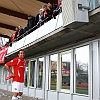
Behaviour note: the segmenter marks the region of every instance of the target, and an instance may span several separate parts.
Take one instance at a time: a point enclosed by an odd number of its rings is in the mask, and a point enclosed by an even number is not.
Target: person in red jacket
[[[5,66],[8,71],[13,78],[12,79],[12,89],[13,95],[12,100],[20,100],[20,96],[21,97],[23,93],[24,83],[24,75],[26,64],[26,60],[24,59],[25,53],[24,55],[24,50],[20,50],[18,54],[18,57],[17,57],[10,61],[5,64]],[[13,71],[9,68],[12,67],[13,67]]]
[[[15,42],[15,41],[17,38],[19,33],[17,32],[19,32],[19,28],[17,26],[15,29],[15,33],[12,34],[11,38],[11,42]]]

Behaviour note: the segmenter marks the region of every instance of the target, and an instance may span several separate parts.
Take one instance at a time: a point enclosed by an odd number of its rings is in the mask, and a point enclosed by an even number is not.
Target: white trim
[[[93,43],[91,41],[89,44],[89,72],[88,70],[89,74],[89,88],[88,86],[89,90],[89,94],[88,92],[89,96],[89,99],[92,100],[93,98],[93,48],[92,50],[93,46]]]

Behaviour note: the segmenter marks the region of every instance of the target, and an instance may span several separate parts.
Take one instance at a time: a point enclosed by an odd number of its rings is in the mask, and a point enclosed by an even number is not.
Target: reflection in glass
[[[95,0],[95,6],[96,8],[100,6],[100,0]]]
[[[2,71],[2,83],[5,83],[6,85],[7,81],[5,79],[6,75],[7,77],[7,72],[5,68],[3,66]]]
[[[9,81],[8,83],[9,85],[13,82],[12,81],[11,79],[7,80]],[[9,75],[10,77],[10,74]]]
[[[43,74],[43,66],[44,58],[39,58],[38,61],[38,79],[37,82],[38,80],[37,85],[38,88],[42,88],[42,84]]]
[[[28,74],[28,67],[26,67],[25,69],[25,73],[24,77],[25,76],[24,80],[24,84],[27,88],[28,80],[27,81]],[[33,78],[33,80],[34,80],[34,79]],[[31,83],[31,82],[30,81],[30,83]],[[33,83],[32,82],[32,84],[33,84]]]
[[[0,83],[3,83],[1,82],[2,78],[2,67],[0,67]]]
[[[7,80],[9,85],[11,85],[12,81],[12,79],[8,79],[10,80]],[[11,66],[10,68],[12,71],[13,73],[13,68]],[[8,76],[10,76],[10,73],[8,71]]]
[[[63,90],[60,91],[68,92],[69,93],[70,92],[70,63],[71,63],[71,54],[70,51],[69,52],[66,52],[62,55],[61,63],[62,63],[62,69],[61,69],[62,70],[62,85],[61,85],[61,89],[63,89]],[[66,89],[64,90],[64,89]]]
[[[35,61],[31,61],[31,63],[30,63],[30,80],[29,80],[30,82],[29,82],[29,86],[31,86],[34,87],[34,72],[35,72]],[[26,71],[26,73],[25,73],[25,80],[26,81],[25,84],[27,85],[27,71]],[[27,69],[26,69],[27,70]]]
[[[87,94],[88,94],[88,72],[89,58],[89,46],[85,46],[83,47],[77,48],[76,51],[76,93]]]
[[[95,9],[100,6],[100,0],[89,0],[90,11],[91,10]]]
[[[57,76],[57,62],[58,56],[59,55],[55,54],[50,56],[51,68],[51,79],[50,83],[51,81],[50,86],[51,91],[52,90],[56,90],[56,86]]]

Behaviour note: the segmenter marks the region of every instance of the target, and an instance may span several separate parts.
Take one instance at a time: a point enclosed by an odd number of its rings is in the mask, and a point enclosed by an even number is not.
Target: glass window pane
[[[61,80],[62,78],[61,84],[62,82],[61,86],[61,90],[62,92],[66,92],[69,93],[70,91],[70,67],[71,63],[70,65],[71,61],[71,52],[69,51],[65,52],[62,54],[61,64],[62,62],[62,70],[61,68],[62,72],[62,77]]]
[[[95,6],[96,8],[100,6],[100,0],[95,0]]]
[[[11,79],[10,79],[8,84],[11,85],[12,81]]]
[[[0,67],[0,83],[2,83],[2,80],[1,82],[2,78],[2,67]]]
[[[42,84],[43,74],[43,68],[44,56],[43,58],[39,58],[38,61],[38,79],[37,86],[38,88],[42,88]]]
[[[34,78],[35,66],[35,61],[31,61],[30,64],[30,73],[29,86],[30,86],[34,87]],[[27,74],[26,72],[25,79],[27,85]]]
[[[89,63],[89,46],[85,46],[83,47],[77,48],[76,51],[76,93],[84,94],[88,94],[88,69],[89,65],[88,67]]]
[[[12,81],[11,79],[7,80],[9,81],[8,84],[11,85]],[[8,71],[8,76],[10,76],[10,73]],[[10,69],[13,70],[12,66]]]
[[[10,80],[7,80],[9,85],[11,85],[12,81],[12,79],[8,79]],[[10,76],[10,74],[7,70],[7,76]],[[10,67],[10,71],[11,69],[13,73],[13,67]]]
[[[55,54],[50,56],[51,68],[51,75],[50,88],[52,90],[56,90],[56,86],[57,76],[57,62],[58,56],[59,55]]]
[[[100,0],[88,0],[89,2],[90,10],[96,9],[96,8],[100,6]]]
[[[25,70],[25,76],[24,80],[24,84],[27,88],[28,83],[28,79],[27,81],[28,75],[28,67],[26,67]],[[31,86],[32,86],[32,85],[31,84]]]
[[[5,79],[7,75],[7,71],[4,66],[2,69],[2,83],[6,84],[7,83],[7,79],[6,81]]]

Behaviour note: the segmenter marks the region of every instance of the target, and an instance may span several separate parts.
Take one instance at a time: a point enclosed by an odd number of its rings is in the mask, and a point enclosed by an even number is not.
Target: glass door
[[[65,92],[69,93],[70,91],[70,73],[71,59],[71,50],[63,52],[61,54],[61,89],[60,87],[61,92]]]
[[[30,61],[30,67],[29,72],[30,70],[29,75],[29,86],[34,87],[34,80],[35,68],[35,59],[34,61]],[[25,79],[26,85],[27,83],[27,79],[28,69],[26,69]]]
[[[75,88],[76,87],[74,91],[75,93],[84,94],[88,95],[88,77],[89,63],[89,45],[81,47],[75,49],[75,63],[76,61],[75,68],[75,74],[74,74],[76,78],[75,79],[75,86],[76,84]]]

